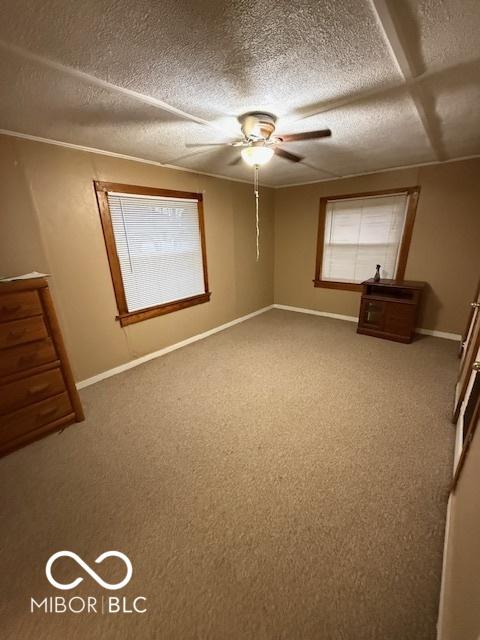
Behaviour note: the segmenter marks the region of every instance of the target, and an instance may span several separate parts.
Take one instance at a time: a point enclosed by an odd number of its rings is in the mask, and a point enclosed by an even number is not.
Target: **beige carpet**
[[[456,364],[456,343],[425,337],[408,346],[357,335],[351,323],[275,310],[84,390],[81,394],[88,420],[0,460],[1,512],[1,638],[11,640],[165,639],[170,640],[434,640],[439,590],[446,501],[453,447],[453,428],[449,421]],[[111,559],[96,567],[94,560],[103,552],[114,548],[127,554],[133,563],[133,580],[116,596],[146,596],[148,611],[143,614],[62,614],[30,613],[30,597],[106,594],[73,560],[58,560],[55,577],[65,582],[82,575],[85,581],[70,593],[50,587],[43,572],[49,555],[64,548],[76,552],[106,580],[123,577],[120,560]]]

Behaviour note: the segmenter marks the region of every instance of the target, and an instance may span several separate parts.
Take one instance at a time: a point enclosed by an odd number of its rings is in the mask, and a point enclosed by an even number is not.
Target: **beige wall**
[[[448,540],[446,548],[443,601],[439,621],[439,640],[477,640],[480,636],[480,510],[479,487],[480,451],[480,431],[477,430],[469,451],[455,492],[450,501],[450,519]]]
[[[52,289],[76,380],[84,379],[273,303],[273,191],[261,189],[261,260],[256,263],[254,203],[251,185],[51,145],[3,136],[0,140],[0,152],[2,176],[2,231],[0,243],[0,274],[9,275],[34,270],[51,272]],[[123,328],[115,320],[117,311],[96,201],[92,183],[94,179],[204,193],[205,225],[210,289],[213,293],[210,302]]]
[[[48,265],[44,248],[41,241],[40,232],[23,166],[16,151],[16,139],[0,135],[0,277],[36,270],[45,271]]]
[[[420,323],[425,328],[458,333],[463,330],[468,304],[478,277],[478,248],[480,244],[480,160],[463,161],[276,190],[261,189],[261,260],[255,262],[255,226],[251,185],[7,136],[0,136],[0,200],[1,204],[0,275],[11,275],[36,269],[52,273],[51,284],[76,379],[84,379],[224,323],[275,302],[282,304],[356,316],[360,297],[358,293],[313,288],[319,198],[323,196],[421,184],[421,193],[406,274],[406,278],[424,280],[431,284]],[[92,181],[95,179],[200,192],[204,193],[209,278],[212,297],[211,302],[123,328],[114,320],[117,312]]]
[[[473,294],[480,274],[479,248],[480,244],[480,159],[476,159],[375,174],[276,190],[275,199],[275,303],[353,316],[358,316],[360,293],[318,288],[314,288],[312,280],[314,275],[319,202],[320,197],[417,185],[422,186],[405,277],[412,280],[424,280],[430,284],[419,322],[419,327],[462,334],[468,311],[468,302]]]

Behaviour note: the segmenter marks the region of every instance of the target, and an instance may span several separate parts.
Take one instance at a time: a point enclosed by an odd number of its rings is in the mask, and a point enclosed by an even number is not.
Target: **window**
[[[321,198],[319,220],[317,247],[317,259],[314,286],[361,291],[361,282],[374,276],[376,264],[380,264],[382,278],[403,279],[407,260],[419,191],[419,187],[409,187],[388,191]]]
[[[202,198],[200,194],[100,182],[96,181],[95,185],[112,278],[119,314],[117,318],[123,326],[205,302],[209,300]]]

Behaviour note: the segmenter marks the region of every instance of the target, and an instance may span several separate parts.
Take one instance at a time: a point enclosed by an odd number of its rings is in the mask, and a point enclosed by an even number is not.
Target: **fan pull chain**
[[[258,263],[260,254],[259,249],[259,198],[258,181],[259,167],[258,165],[254,165],[254,185],[255,203],[256,225],[256,260]]]

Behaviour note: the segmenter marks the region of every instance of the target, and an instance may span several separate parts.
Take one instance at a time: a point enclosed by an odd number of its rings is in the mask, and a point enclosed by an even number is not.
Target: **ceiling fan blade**
[[[332,134],[330,129],[324,129],[322,130],[310,131],[306,132],[280,135],[275,137],[282,142],[292,142],[305,140],[316,139],[327,137],[330,137]]]
[[[275,146],[273,149],[275,154],[288,160],[292,162],[299,162],[303,160],[304,158],[295,154],[293,154],[279,147]]]
[[[230,166],[234,166],[240,163],[241,159],[241,156],[239,155],[227,164]]]

